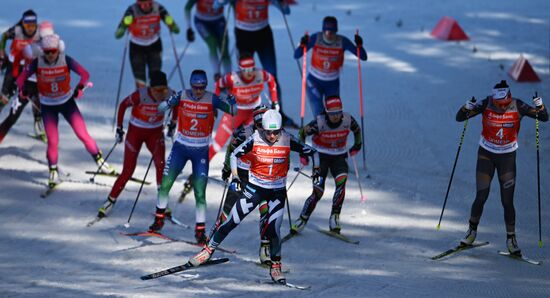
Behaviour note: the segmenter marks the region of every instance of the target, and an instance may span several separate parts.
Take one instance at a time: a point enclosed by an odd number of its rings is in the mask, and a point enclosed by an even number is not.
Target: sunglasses
[[[55,54],[59,51],[56,49],[50,49],[46,50],[43,50],[43,53],[46,55],[50,55]]]
[[[280,129],[278,130],[265,130],[265,134],[268,135],[273,135],[277,136],[280,135],[281,131]]]
[[[206,86],[204,85],[196,85],[198,86],[192,85],[194,86],[191,86],[193,90],[202,91],[200,90],[205,90],[206,88]]]
[[[140,1],[138,1],[138,5],[139,5],[141,9],[145,10],[150,9],[153,5],[152,1],[144,0]]]
[[[251,67],[247,68],[240,68],[240,71],[243,73],[250,74],[248,73],[252,73],[256,70],[255,69],[254,67]]]

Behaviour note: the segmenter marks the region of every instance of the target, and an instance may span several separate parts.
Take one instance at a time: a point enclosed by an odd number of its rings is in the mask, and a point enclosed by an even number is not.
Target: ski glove
[[[172,138],[174,137],[176,127],[176,123],[174,122],[170,122],[167,126],[168,129],[166,135],[167,137]]]
[[[278,102],[273,102],[271,106],[272,109],[274,109],[279,112],[280,110],[280,104],[279,106]]]
[[[24,89],[23,87],[20,91],[19,89],[18,97],[21,99],[28,99],[29,95],[27,93]],[[7,104],[9,100],[4,103]]]
[[[319,183],[320,173],[320,168],[318,167],[314,167],[312,171],[312,176],[311,174],[312,181],[314,184],[318,184]]]
[[[533,103],[537,108],[541,108],[543,104],[542,98],[540,97],[537,97],[533,98]]]
[[[309,36],[310,35],[306,34],[303,36],[302,37],[300,41],[300,46],[302,47],[306,47],[309,41]]]
[[[363,40],[360,35],[356,34],[355,37],[355,42],[357,47],[362,47],[363,45]]]
[[[122,143],[124,139],[124,136],[125,132],[122,127],[117,127],[116,132],[116,142],[118,143]]]
[[[231,105],[232,106],[236,104],[236,100],[234,95],[231,94],[227,96],[226,99],[227,103]]]
[[[192,28],[188,28],[186,33],[187,41],[189,42],[193,42],[195,40],[195,36],[194,32]]]
[[[230,184],[229,189],[230,189],[236,192],[242,190],[242,182],[237,178],[233,178]]]
[[[73,93],[73,97],[74,99],[78,99],[78,98],[82,97],[83,93],[84,85],[80,84],[79,83],[75,89],[74,89]]]
[[[469,111],[473,110],[476,106],[476,104],[475,100],[469,100],[465,103],[464,108]]]
[[[300,155],[300,162],[303,166],[307,166],[309,164],[309,160],[307,155],[301,154]]]
[[[231,169],[229,167],[228,168],[224,162],[224,167],[222,169],[222,173],[221,177],[223,181],[227,181],[229,178],[231,174]]]

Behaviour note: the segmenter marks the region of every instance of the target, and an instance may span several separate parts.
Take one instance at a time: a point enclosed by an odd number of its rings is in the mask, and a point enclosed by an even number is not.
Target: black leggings
[[[146,66],[148,70],[149,79],[154,71],[160,71],[162,67],[162,45],[160,37],[156,42],[148,46],[143,46],[130,42],[130,47],[129,51],[130,61],[134,77],[136,81],[136,85],[140,85],[147,86],[146,73]]]
[[[326,179],[329,169],[334,179],[336,186],[335,192],[333,196],[333,200],[331,214],[340,214],[345,196],[345,189],[348,171],[347,154],[335,155],[331,155],[320,153],[320,175],[318,184],[313,184],[313,191],[304,204],[301,215],[308,218],[314,210],[318,201],[322,198],[324,191]]]
[[[233,206],[227,219],[215,232],[209,243],[210,246],[217,247],[239,223],[263,201],[267,201],[268,210],[267,221],[261,234],[265,234],[270,241],[270,247],[271,259],[278,262],[281,258],[281,246],[280,227],[283,219],[286,194],[286,188],[272,189],[267,189],[248,183],[245,187],[238,200]]]
[[[489,195],[491,182],[493,178],[496,169],[498,176],[500,186],[501,200],[504,210],[504,217],[507,233],[515,233],[515,211],[513,203],[516,173],[516,152],[498,154],[490,152],[479,146],[478,153],[478,157],[476,169],[476,178],[477,194],[471,208],[471,213],[470,222],[476,225],[479,223],[483,210],[484,205]]]

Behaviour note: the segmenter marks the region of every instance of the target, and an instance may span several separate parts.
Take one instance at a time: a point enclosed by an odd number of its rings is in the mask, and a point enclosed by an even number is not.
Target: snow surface
[[[110,217],[90,228],[85,227],[107,195],[114,180],[110,178],[96,178],[101,185],[82,183],[65,183],[46,200],[40,198],[47,176],[45,145],[25,136],[33,127],[29,108],[0,146],[0,286],[0,297],[80,297],[103,296],[126,297],[308,296],[313,297],[550,297],[550,272],[548,265],[535,266],[501,257],[495,252],[506,248],[503,215],[496,180],[480,225],[478,238],[492,243],[442,261],[432,261],[428,258],[455,245],[466,230],[470,205],[475,195],[475,162],[481,122],[479,116],[469,124],[440,232],[435,230],[463,125],[454,121],[455,110],[473,95],[481,100],[498,80],[509,79],[506,72],[522,52],[530,61],[544,82],[536,84],[511,84],[513,94],[528,101],[536,90],[543,97],[550,93],[549,46],[550,2],[543,0],[440,1],[436,0],[402,1],[319,0],[298,2],[288,19],[295,43],[305,31],[317,32],[325,15],[337,16],[341,33],[351,38],[357,27],[365,41],[370,60],[362,64],[365,98],[365,118],[368,171],[361,170],[361,181],[367,200],[361,205],[357,181],[351,171],[342,217],[343,233],[361,240],[359,245],[347,244],[315,232],[315,227],[327,227],[333,185],[331,181],[304,234],[283,244],[283,263],[289,282],[313,286],[309,291],[299,291],[260,283],[269,279],[267,270],[253,264],[258,259],[258,215],[254,212],[226,240],[221,246],[239,250],[235,256],[217,252],[215,256],[231,258],[229,263],[144,282],[138,277],[183,263],[199,249],[195,246],[158,239],[133,239],[120,235],[140,185],[130,182]],[[133,1],[3,0],[0,12],[0,30],[4,30],[17,21],[24,10],[33,7],[41,20],[49,19],[66,42],[67,52],[88,68],[94,85],[79,103],[91,132],[105,153],[114,142],[111,123],[124,41],[112,38],[123,11]],[[538,235],[534,120],[524,119],[517,160],[518,175],[515,196],[518,242],[526,255],[547,262],[549,249],[537,247]],[[271,25],[275,34],[279,73],[287,113],[299,121],[300,80],[283,20],[279,12],[271,8]],[[75,181],[86,181],[84,170],[94,170],[94,164],[65,121],[61,119],[60,166]],[[541,124],[541,187],[543,203],[543,239],[547,244],[550,216],[548,205],[550,168],[548,164],[550,138],[546,124]],[[347,55],[341,85],[345,108],[359,120],[359,108],[356,59]],[[460,43],[438,41],[428,36],[432,28],[445,14],[456,18],[473,41]],[[131,222],[131,231],[145,230],[152,221],[157,189],[153,185],[145,187]],[[197,67],[210,71],[204,42],[198,36],[183,61],[184,76]],[[311,188],[307,179],[301,175],[289,193],[292,217],[296,218]],[[180,205],[174,201],[182,186],[179,182],[171,191],[174,214],[186,224],[194,224],[194,203],[192,197]],[[208,226],[217,212],[222,189],[219,183],[208,184]],[[184,29],[183,1],[163,0],[164,4]],[[169,37],[163,27],[165,72],[173,68],[174,60]],[[167,223],[165,234],[192,240],[193,232]],[[128,94],[134,88],[129,66],[126,62],[122,95]],[[220,176],[222,154],[218,154],[211,165],[211,176]],[[142,177],[150,155],[143,152],[135,176]],[[109,161],[120,170],[123,150],[120,145]],[[185,47],[184,35],[176,36],[178,51]],[[170,85],[179,89],[177,76]],[[180,179],[191,171],[188,165]],[[288,227],[285,220],[282,231],[285,235]],[[235,40],[230,29],[231,48]],[[311,117],[307,106],[306,122]]]

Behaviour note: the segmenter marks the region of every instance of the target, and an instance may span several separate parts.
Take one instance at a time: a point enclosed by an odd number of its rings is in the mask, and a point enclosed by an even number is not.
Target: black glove
[[[355,36],[355,42],[357,47],[362,47],[363,45],[363,40],[357,33]]]
[[[176,123],[172,122],[170,122],[167,126],[168,128],[167,133],[167,137],[172,138],[173,138],[175,133]]]
[[[124,139],[124,136],[125,132],[122,127],[117,127],[116,132],[116,142],[118,143],[122,143]]]
[[[79,92],[83,90],[84,88],[85,87],[81,84],[78,84],[74,90],[73,93],[73,98],[78,98]]]
[[[192,28],[188,28],[186,33],[187,41],[189,42],[193,42],[195,39],[195,34]]]
[[[242,182],[237,178],[233,178],[231,182],[231,184],[229,188],[235,190],[233,191],[238,191],[242,190]]]
[[[231,169],[224,164],[224,167],[222,169],[222,176],[221,176],[223,181],[227,181],[229,178],[231,174]]]
[[[320,172],[320,168],[318,167],[314,167],[312,171],[312,176],[311,174],[312,181],[314,184],[318,184],[319,182]]]
[[[306,34],[303,36],[302,37],[300,41],[300,46],[305,47],[306,47],[309,41],[309,36],[310,35]]]

